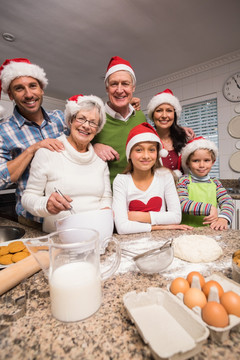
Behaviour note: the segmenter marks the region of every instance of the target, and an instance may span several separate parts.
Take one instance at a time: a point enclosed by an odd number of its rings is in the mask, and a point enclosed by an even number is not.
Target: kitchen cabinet
[[[232,223],[231,228],[235,230],[240,230],[240,199],[238,200],[234,199],[236,200],[232,200],[234,201],[234,205],[235,209]]]

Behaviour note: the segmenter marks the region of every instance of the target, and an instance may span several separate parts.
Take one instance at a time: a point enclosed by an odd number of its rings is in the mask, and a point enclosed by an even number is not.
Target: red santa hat
[[[6,59],[0,68],[0,97],[2,92],[7,93],[11,82],[16,78],[23,76],[29,76],[34,78],[38,80],[41,84],[43,89],[48,85],[48,80],[44,71],[42,68],[35,64],[32,64],[28,59],[22,58],[17,58],[13,59]]]
[[[68,127],[70,124],[70,122],[73,116],[77,114],[83,107],[82,106],[84,102],[88,101],[98,106],[99,108],[100,119],[97,133],[99,133],[102,129],[105,124],[106,120],[106,116],[104,103],[103,102],[99,97],[92,95],[85,95],[80,94],[70,97],[67,101],[67,103],[65,107],[65,114],[64,112],[65,117],[65,121]]]
[[[107,70],[105,77],[105,83],[109,76],[115,72],[123,70],[130,72],[134,80],[134,83],[136,83],[136,79],[134,71],[131,65],[128,61],[121,58],[117,56],[113,56],[115,57],[112,57],[108,65]]]
[[[160,105],[164,103],[166,103],[172,105],[174,108],[177,116],[177,120],[180,118],[181,112],[182,109],[179,101],[177,97],[174,96],[172,91],[170,89],[166,89],[162,92],[160,92],[155,95],[150,101],[147,107],[148,115],[149,119],[153,120],[153,114],[156,108]]]
[[[127,139],[126,146],[126,156],[128,161],[129,159],[130,153],[133,146],[137,144],[137,143],[150,141],[153,142],[158,142],[160,145],[160,151],[159,153],[161,157],[165,157],[169,154],[167,150],[163,148],[163,146],[162,142],[154,128],[149,124],[147,123],[143,123],[136,126],[132,129],[130,131]]]
[[[188,142],[182,150],[181,153],[181,159],[182,167],[185,173],[188,173],[189,169],[186,163],[190,155],[195,151],[200,149],[204,149],[211,150],[214,152],[216,158],[218,155],[218,149],[215,143],[211,141],[204,138],[205,137],[200,136],[193,139]]]

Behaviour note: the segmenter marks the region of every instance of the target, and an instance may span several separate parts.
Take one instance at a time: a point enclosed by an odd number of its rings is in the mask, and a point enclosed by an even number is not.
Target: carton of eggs
[[[212,340],[225,341],[228,337],[230,329],[240,324],[240,286],[234,282],[219,274],[214,274],[206,279],[199,272],[193,271],[187,275],[186,279],[182,277],[175,278],[171,283],[169,287],[170,292],[177,296],[184,304],[199,315],[209,328]]]

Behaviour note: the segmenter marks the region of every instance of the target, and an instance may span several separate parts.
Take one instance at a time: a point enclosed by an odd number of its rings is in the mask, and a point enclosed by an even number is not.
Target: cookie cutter
[[[39,278],[39,274],[35,274],[34,276],[29,279],[24,280],[23,282],[13,289],[6,294],[0,297],[0,334],[5,333],[6,331],[12,324],[14,322],[25,315],[27,310],[27,300],[35,298],[45,298],[49,297],[48,283],[46,279],[43,275]]]

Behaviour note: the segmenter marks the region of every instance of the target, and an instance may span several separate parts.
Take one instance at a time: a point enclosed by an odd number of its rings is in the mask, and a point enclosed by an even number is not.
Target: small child
[[[197,137],[187,143],[182,152],[182,166],[186,175],[179,178],[177,185],[177,189],[180,200],[183,215],[182,218],[182,223],[196,227],[206,225],[210,225],[210,228],[216,230],[221,230],[228,229],[228,225],[231,225],[234,209],[233,201],[219,180],[215,178],[210,178],[209,173],[216,159],[218,152],[216,145],[212,142],[202,137]]]
[[[129,133],[126,145],[126,154],[128,161],[128,166],[123,174],[118,174],[114,180],[113,185],[113,209],[115,216],[115,223],[118,234],[125,234],[145,232],[150,232],[151,230],[170,229],[180,229],[187,230],[193,228],[186,225],[181,225],[181,208],[173,177],[171,171],[165,168],[160,168],[159,156],[163,156],[166,151],[162,147],[161,141],[157,133],[152,126],[147,123],[143,123],[134,127]]]

